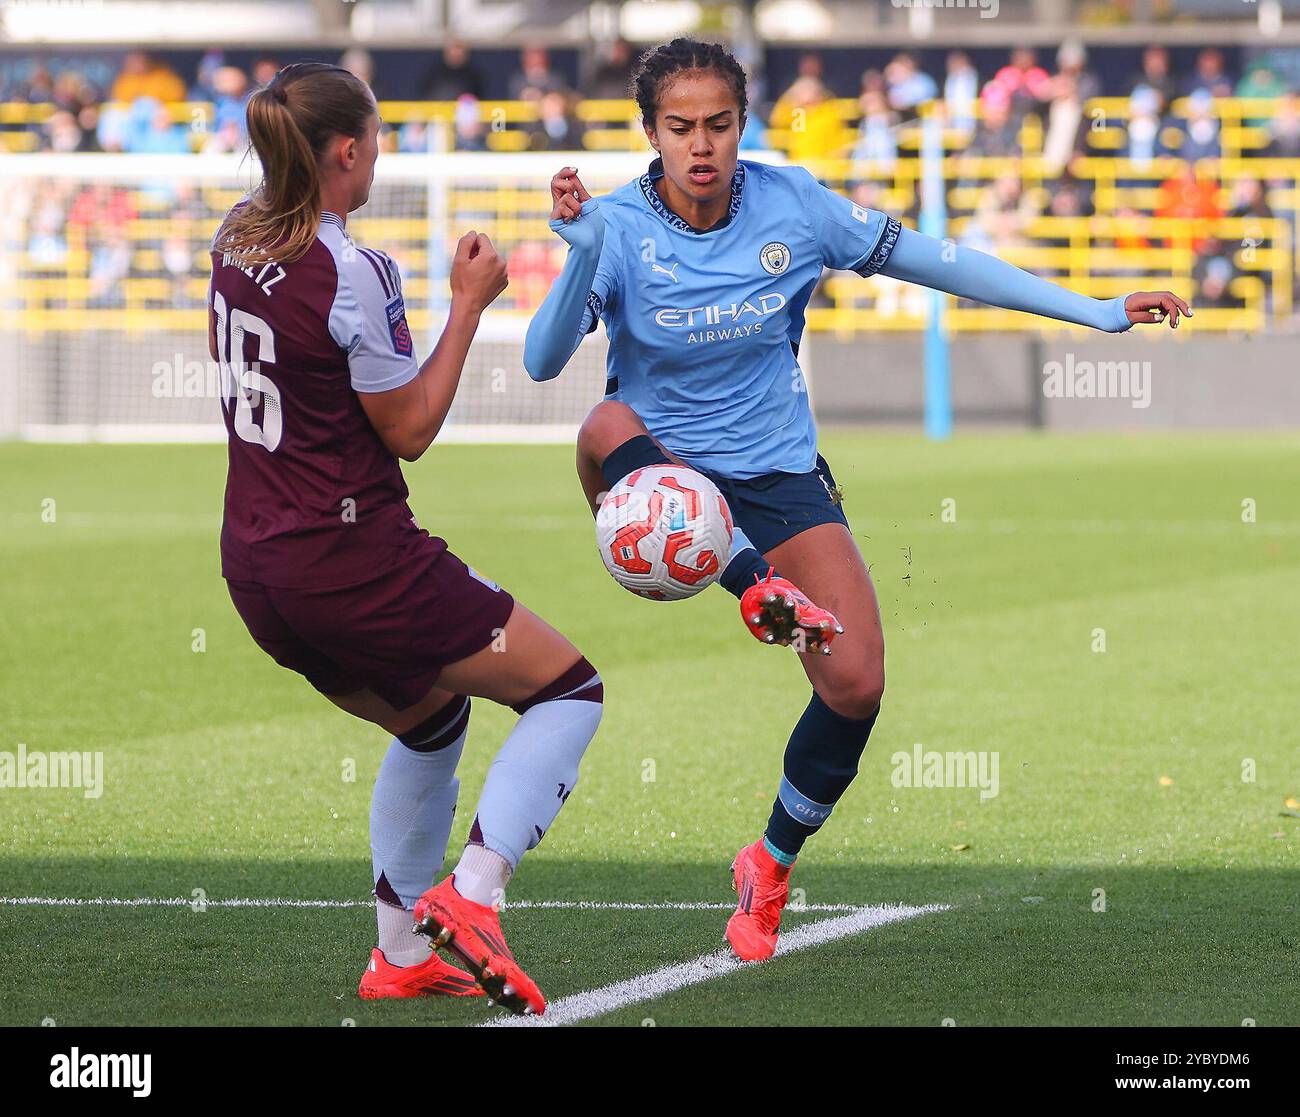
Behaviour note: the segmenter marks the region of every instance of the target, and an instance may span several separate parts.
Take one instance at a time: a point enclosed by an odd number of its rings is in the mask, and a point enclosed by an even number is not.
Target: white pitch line
[[[600,1016],[624,1007],[655,999],[680,989],[714,979],[756,964],[741,962],[726,949],[682,963],[674,964],[596,989],[564,997],[548,1005],[543,1016],[500,1016],[484,1022],[480,1027],[550,1027],[566,1025]],[[848,914],[803,925],[781,936],[776,953],[778,957],[854,935],[888,924],[947,909],[949,905],[932,904],[923,906],[885,905],[860,908]]]
[[[33,897],[0,897],[0,906],[67,907],[192,907],[199,903],[206,907],[247,908],[296,908],[321,909],[372,908],[374,900],[321,900],[278,898],[245,898],[197,900],[177,897],[147,898],[114,898],[110,897],[82,898]],[[505,902],[501,907],[506,910],[700,911],[729,910],[734,908],[735,902],[650,902],[522,900]],[[810,904],[786,909],[795,912],[855,912],[863,910],[862,905],[842,904]]]

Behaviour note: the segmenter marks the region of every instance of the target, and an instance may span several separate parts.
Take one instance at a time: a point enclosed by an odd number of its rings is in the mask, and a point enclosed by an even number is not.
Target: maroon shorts
[[[255,641],[279,664],[301,674],[324,695],[344,695],[368,688],[400,711],[425,698],[444,667],[486,648],[504,627],[515,605],[510,594],[479,576],[438,542],[423,533],[392,568],[363,583],[321,590],[275,588],[247,581],[227,580],[233,603]]]

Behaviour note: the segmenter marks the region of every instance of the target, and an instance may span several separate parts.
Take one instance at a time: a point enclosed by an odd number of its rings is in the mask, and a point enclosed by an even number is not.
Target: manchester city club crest
[[[787,245],[781,242],[769,242],[760,250],[760,261],[764,270],[773,275],[779,275],[785,272],[789,267],[791,260],[790,250]]]

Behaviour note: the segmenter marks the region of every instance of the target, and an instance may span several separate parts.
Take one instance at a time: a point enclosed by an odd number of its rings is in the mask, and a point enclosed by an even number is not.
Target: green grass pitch
[[[1300,495],[1293,438],[963,435],[942,446],[899,434],[842,432],[823,440],[880,595],[888,642],[889,691],[859,778],[803,857],[793,879],[808,904],[944,903],[950,909],[840,940],[622,1009],[590,1023],[991,1025],[1112,1024],[1191,1025],[1298,1024],[1300,817],[1285,802],[1300,793],[1296,692],[1300,669]],[[222,447],[58,447],[0,445],[0,749],[102,751],[106,786],[97,800],[75,789],[0,789],[0,895],[7,897],[263,897],[365,901],[369,890],[368,805],[385,735],[338,712],[255,649],[218,578],[217,538],[225,461]],[[568,634],[603,672],[607,715],[565,812],[516,877],[511,899],[668,902],[728,900],[730,855],[760,832],[807,687],[791,653],[753,643],[721,590],[669,606],[633,599],[603,574],[566,447],[437,447],[407,471],[419,520]],[[480,1002],[361,1003],[355,985],[374,938],[371,911],[355,908],[85,908],[0,904],[0,1023],[296,1025],[477,1024],[494,1013]],[[517,953],[553,1000],[719,949],[725,911],[524,909],[504,914]],[[998,753],[999,794],[982,802],[977,789],[894,786],[894,753],[924,749]],[[477,702],[463,770],[458,850],[483,773],[511,715]],[[791,913],[788,928],[827,916]]]

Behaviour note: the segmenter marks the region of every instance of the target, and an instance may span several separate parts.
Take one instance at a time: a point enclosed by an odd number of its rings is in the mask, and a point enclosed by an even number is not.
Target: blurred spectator
[[[486,126],[482,118],[479,100],[468,94],[458,98],[454,115],[454,149],[458,151],[487,151]]]
[[[232,66],[222,66],[212,75],[213,129],[218,134],[232,134],[236,140],[234,146],[223,146],[223,150],[236,150],[244,145],[246,124],[247,100],[249,95],[248,80],[242,69]]]
[[[218,49],[212,49],[205,53],[198,64],[195,82],[189,93],[189,101],[212,101],[215,95],[214,78],[217,71],[224,66],[224,53]]]
[[[1141,88],[1146,88],[1154,91],[1159,97],[1157,112],[1163,115],[1176,93],[1175,82],[1170,72],[1168,52],[1163,46],[1151,45],[1146,48],[1143,53],[1140,73],[1133,78],[1129,85],[1130,94]]]
[[[555,150],[582,150],[584,129],[575,112],[576,102],[572,95],[561,91],[549,91],[542,94],[538,102],[538,119],[525,127],[529,138],[529,149],[534,151]]]
[[[1275,216],[1268,202],[1264,185],[1259,179],[1252,177],[1241,177],[1233,185],[1229,214],[1235,218],[1253,218],[1268,219]]]
[[[455,101],[466,94],[480,100],[484,95],[482,75],[472,61],[469,49],[459,40],[449,40],[426,74],[422,87],[422,97],[432,101]]]
[[[1079,100],[1084,103],[1102,93],[1099,79],[1087,69],[1087,51],[1083,43],[1077,40],[1065,40],[1058,50],[1056,58],[1059,77],[1066,77],[1072,80]]]
[[[1085,183],[1067,174],[1061,177],[1052,185],[1049,197],[1048,212],[1053,217],[1084,217],[1093,215],[1092,194]]]
[[[186,100],[186,86],[183,80],[166,64],[143,51],[130,51],[125,57],[122,68],[111,89],[111,99],[118,102],[130,103],[142,98],[148,98],[162,103],[179,102]]]
[[[167,238],[162,245],[160,255],[163,268],[170,282],[170,305],[175,308],[187,308],[201,303],[189,293],[189,280],[195,272],[195,260],[190,239],[183,235],[174,235]]]
[[[1083,152],[1086,141],[1088,123],[1084,114],[1084,104],[1074,75],[1063,71],[1052,79],[1053,95],[1048,111],[1043,147],[1043,158],[1046,172],[1051,175],[1058,175],[1076,155]]]
[[[1285,84],[1274,70],[1266,63],[1261,62],[1255,64],[1247,70],[1236,90],[1236,96],[1244,98],[1261,98],[1276,99],[1287,92]],[[1243,118],[1243,123],[1252,127],[1266,127],[1269,122],[1269,116]]]
[[[1240,300],[1231,295],[1230,286],[1238,272],[1230,250],[1218,237],[1208,237],[1199,248],[1192,272],[1192,277],[1196,290],[1193,306],[1200,307],[1222,308],[1240,306]]]
[[[1283,158],[1300,158],[1300,96],[1293,92],[1288,92],[1276,103],[1273,116],[1268,125],[1270,140],[1264,152],[1268,157]]]
[[[55,81],[53,91],[53,101],[58,107],[77,115],[84,107],[96,105],[98,98],[96,92],[78,71],[64,70]]]
[[[52,77],[44,65],[38,63],[34,68],[23,89],[20,93],[20,99],[31,104],[48,104],[54,101],[54,85]]]
[[[177,154],[190,152],[189,138],[186,130],[176,125],[168,108],[152,99],[142,98],[133,103],[126,150],[134,153]]]
[[[1190,94],[1200,91],[1204,91],[1214,97],[1229,97],[1233,95],[1233,82],[1225,71],[1222,51],[1213,47],[1207,47],[1198,53],[1193,74],[1186,85],[1186,92]]]
[[[520,310],[530,310],[540,306],[561,270],[563,259],[549,241],[524,240],[509,254],[508,265],[511,292],[514,298],[513,307]]]
[[[1219,218],[1223,214],[1218,201],[1219,191],[1217,181],[1209,175],[1199,174],[1190,165],[1162,183],[1159,188],[1155,216],[1167,218],[1177,218],[1186,223],[1186,228],[1179,233],[1178,239],[1184,239],[1200,219]],[[1198,252],[1205,238],[1203,234],[1197,233],[1192,245]]]
[[[1139,85],[1130,96],[1129,115],[1124,156],[1139,167],[1147,167],[1156,156],[1168,154],[1161,137],[1164,124],[1162,117],[1163,100],[1159,91],[1149,86]]]
[[[462,93],[457,100],[451,115],[451,136],[445,140],[441,139],[442,125],[417,120],[409,121],[400,128],[398,135],[398,151],[414,152],[429,151],[440,151],[449,143],[451,151],[487,151],[487,132],[476,96]]]
[[[889,106],[898,112],[903,120],[915,119],[919,114],[919,107],[937,98],[938,88],[933,79],[919,69],[916,58],[905,51],[895,56],[885,68],[884,72]]]
[[[891,108],[883,91],[877,88],[867,88],[859,98],[862,115],[858,136],[851,157],[857,161],[867,161],[879,164],[885,168],[891,168],[897,163],[898,149],[897,134],[898,116]]]
[[[98,138],[98,129],[100,117],[100,111],[97,105],[87,105],[80,110],[77,115],[77,122],[82,135],[77,149],[80,152],[96,152],[101,150]]]
[[[966,154],[983,157],[1003,157],[1014,156],[1020,154],[1019,127],[1010,114],[1010,97],[1000,91],[990,95],[981,96],[981,118],[971,142],[966,149]]]
[[[37,265],[56,266],[66,261],[68,248],[65,231],[63,206],[57,197],[47,196],[37,201],[28,223],[30,233],[26,248],[28,257]]]
[[[985,87],[982,96],[983,100],[994,99],[1003,96],[1009,99],[1009,107],[1012,118],[1018,121],[1051,97],[1051,84],[1049,76],[1043,68],[1037,65],[1035,52],[1029,48],[1021,47],[1013,50],[1009,64],[1000,69]]]
[[[548,51],[544,47],[530,46],[521,51],[521,69],[510,78],[510,98],[514,100],[539,100],[544,93],[564,91],[565,83],[561,77],[551,70]]]
[[[227,119],[215,129],[208,132],[200,148],[203,153],[229,153],[242,152],[248,146],[248,138],[242,123]]]
[[[596,68],[586,88],[586,96],[595,99],[622,99],[628,97],[633,63],[633,50],[628,42],[620,38],[613,41],[604,50],[604,56]]]
[[[80,151],[83,140],[82,131],[75,116],[67,110],[56,110],[48,119],[42,127],[41,150],[63,153]]]
[[[813,51],[805,51],[799,58],[797,70],[797,77],[804,77],[813,78],[820,82],[824,81],[824,63],[820,53]]]
[[[946,66],[947,73],[943,93],[949,126],[967,133],[973,133],[976,125],[976,107],[979,81],[978,74],[965,51],[952,51],[947,55]]]
[[[826,87],[817,77],[799,76],[774,106],[769,121],[770,127],[787,130],[787,155],[794,162],[826,159],[839,153],[846,143],[845,128],[839,110]]]
[[[129,191],[123,187],[101,182],[83,189],[72,202],[68,212],[68,226],[87,235],[125,229],[137,216]]]
[[[1285,85],[1270,65],[1265,62],[1257,62],[1249,67],[1236,88],[1236,96],[1244,98],[1276,98],[1287,92]]]
[[[1217,158],[1221,155],[1220,126],[1216,113],[1214,96],[1203,88],[1190,95],[1187,100],[1185,121],[1183,127],[1183,139],[1178,152],[1179,156],[1190,161],[1206,158]]]
[[[352,47],[343,52],[339,60],[338,65],[366,83],[373,91],[375,70],[373,58],[369,51],[359,47]]]
[[[133,255],[131,243],[124,228],[110,231],[103,239],[92,248],[89,269],[89,290],[87,296],[87,307],[93,308],[120,307],[125,303],[121,282],[129,274]]]
[[[972,240],[984,238],[990,247],[985,250],[1028,244],[1026,231],[1029,224],[1038,214],[1031,195],[1025,192],[1018,172],[1009,172],[999,176],[982,192],[972,223],[978,228],[971,233]]]
[[[277,59],[270,56],[262,56],[254,62],[251,74],[251,81],[253,88],[260,88],[269,84],[281,67]]]

